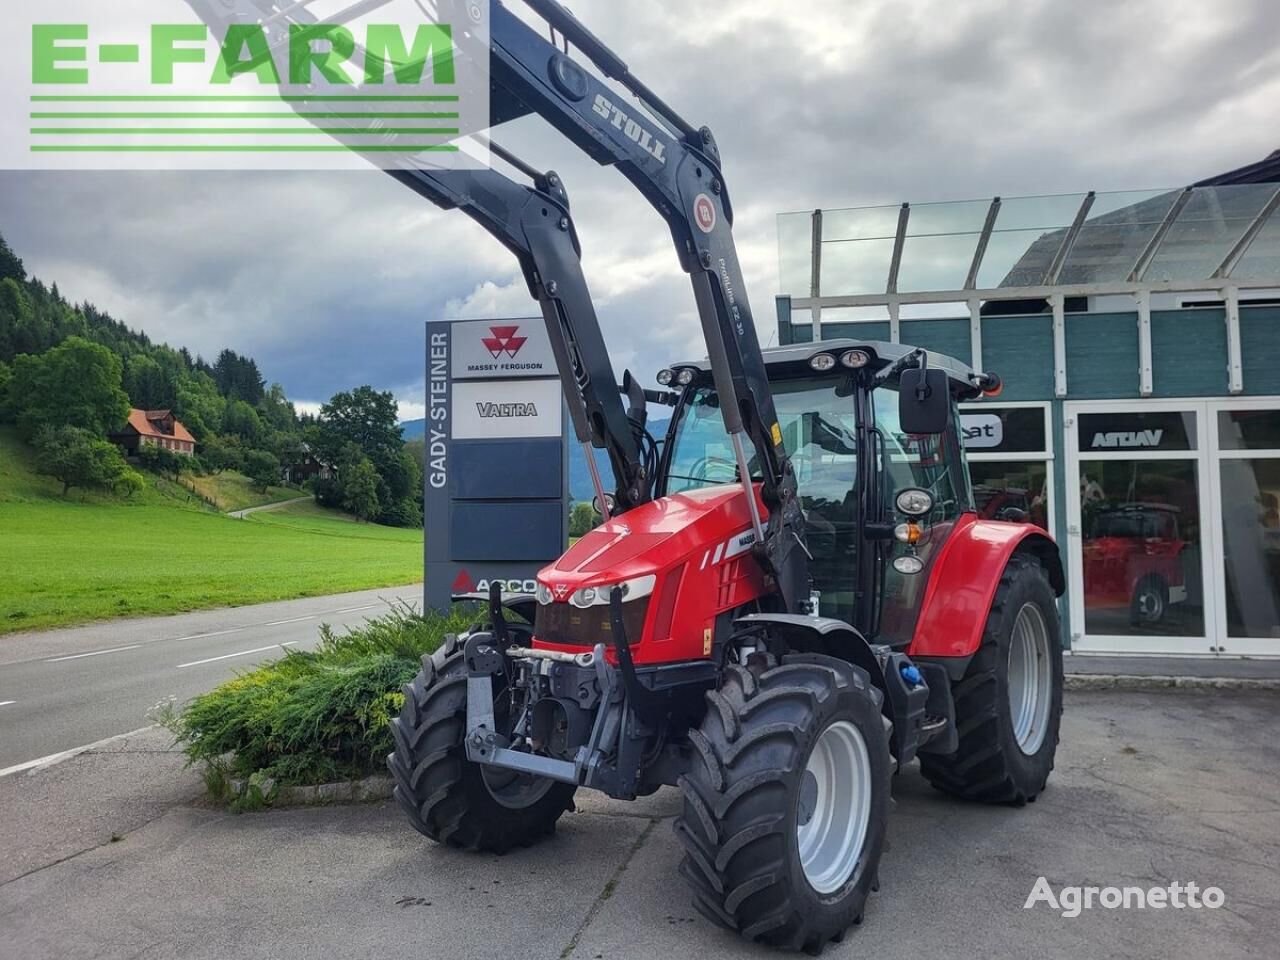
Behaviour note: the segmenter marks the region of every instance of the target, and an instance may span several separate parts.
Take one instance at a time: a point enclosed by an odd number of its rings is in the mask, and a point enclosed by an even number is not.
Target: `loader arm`
[[[541,308],[576,438],[584,447],[597,495],[603,500],[604,489],[590,447],[606,450],[615,478],[616,514],[651,500],[654,476],[637,440],[644,427],[643,394],[628,413],[623,407],[619,382],[613,370],[581,264],[581,246],[571,215],[568,195],[558,174],[536,170],[493,143],[490,150],[533,181],[532,187],[517,182],[496,170],[449,170],[424,167],[406,159],[384,168],[392,177],[442,209],[462,211],[516,255],[530,292]],[[285,42],[288,23],[316,23],[303,4],[283,4],[274,0],[186,0],[196,13],[215,31],[235,21],[242,10],[254,10],[257,16],[272,18],[276,42]],[[380,0],[364,0],[350,9],[353,14]],[[323,124],[329,129],[345,121],[326,119]],[[353,130],[367,129],[349,119],[344,122]]]
[[[706,127],[694,128],[630,72],[627,65],[556,0],[522,0],[550,26],[549,37],[541,34],[497,0],[490,0],[490,73],[495,97],[510,96],[516,104],[494,101],[495,116],[518,115],[519,105],[539,114],[598,163],[617,167],[668,223],[682,268],[690,275],[724,423],[732,441],[740,475],[746,483],[751,472],[742,438],[752,444],[763,484],[762,497],[769,511],[767,528],[762,528],[753,495],[748,497],[758,536],[756,553],[775,582],[785,613],[805,611],[809,585],[803,518],[797,497],[795,476],[786,453],[732,233],[733,212],[714,137]],[[567,52],[572,44],[606,77],[616,81],[634,96],[634,103],[576,62]],[[441,0],[439,7],[464,4],[466,0]],[[564,38],[563,50],[554,43],[557,32]]]

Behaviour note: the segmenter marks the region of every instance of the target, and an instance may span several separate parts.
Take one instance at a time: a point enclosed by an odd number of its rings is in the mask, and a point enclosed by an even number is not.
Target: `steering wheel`
[[[738,478],[737,465],[735,461],[718,457],[709,456],[696,461],[691,469],[691,473],[695,479],[704,480],[710,483],[725,483],[736,482]],[[710,470],[721,469],[728,471],[729,477],[722,479],[716,479],[710,475]]]

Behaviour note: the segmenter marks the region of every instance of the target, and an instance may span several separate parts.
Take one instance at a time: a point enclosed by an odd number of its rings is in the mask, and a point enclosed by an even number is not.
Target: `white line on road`
[[[0,770],[0,778],[30,770],[51,766],[81,754],[110,744],[117,741],[141,734],[154,729],[154,724],[136,730],[106,738],[87,745],[78,747],[5,768]]]
[[[269,627],[302,622],[315,619],[315,616],[306,616],[296,618],[269,622],[263,625],[264,626]]]
[[[14,704],[16,701],[11,700],[7,701],[0,701],[0,706],[5,706]]]
[[[250,655],[284,647],[297,646],[297,641],[291,641],[281,644],[276,644],[251,650],[220,656],[178,665],[177,669],[181,669],[215,662],[228,659]]]
[[[54,663],[96,656],[135,649],[139,648],[143,644],[132,644],[134,645],[125,646],[86,653],[55,658],[46,660],[45,662]]]
[[[362,611],[375,608],[384,605],[380,603],[375,603],[362,606],[341,609],[333,611],[333,613],[338,614]]]
[[[227,635],[242,632],[249,628],[245,627],[240,627],[216,632],[193,635],[178,638],[174,638],[174,642],[178,642],[215,637]]]

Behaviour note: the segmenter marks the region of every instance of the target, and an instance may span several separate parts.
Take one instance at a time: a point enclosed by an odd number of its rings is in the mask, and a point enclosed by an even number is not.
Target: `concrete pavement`
[[[260,661],[279,657],[283,650],[307,650],[315,647],[322,622],[340,630],[386,611],[391,603],[402,601],[421,607],[421,586],[410,586],[155,618],[127,620],[0,637],[0,775],[24,764],[145,726],[146,712],[160,700],[174,695],[181,703]]]
[[[194,804],[200,786],[192,772],[173,771],[163,742],[142,737],[46,770],[0,779],[0,865],[35,850],[0,876],[0,956],[30,958],[221,958],[414,957],[630,960],[775,956],[713,929],[689,907],[670,824],[679,803],[672,790],[630,805],[579,794],[579,808],[547,843],[502,857],[465,855],[433,845],[410,830],[394,804],[278,811],[236,817]],[[1280,755],[1275,729],[1280,697],[1273,693],[1145,692],[1070,693],[1057,771],[1040,801],[1020,810],[960,804],[928,789],[913,766],[895,779],[889,846],[866,922],[826,956],[842,958],[997,957],[1233,960],[1274,956],[1280,937],[1280,806],[1275,792]],[[1227,902],[1218,910],[1089,910],[1071,920],[1043,905],[1027,911],[1023,905],[1040,875],[1053,885],[1165,886],[1175,880],[1222,888]]]

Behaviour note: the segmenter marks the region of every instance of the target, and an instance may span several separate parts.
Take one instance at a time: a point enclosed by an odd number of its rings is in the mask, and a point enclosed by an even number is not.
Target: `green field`
[[[422,532],[359,524],[310,504],[299,504],[239,521],[221,516],[179,487],[151,477],[148,488],[131,502],[75,491],[63,500],[57,483],[30,473],[28,452],[8,431],[0,431],[0,596],[0,633],[120,617],[171,613],[414,583],[422,576]]]

